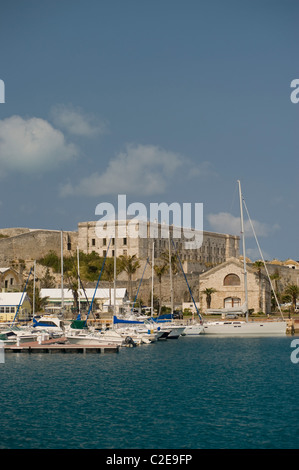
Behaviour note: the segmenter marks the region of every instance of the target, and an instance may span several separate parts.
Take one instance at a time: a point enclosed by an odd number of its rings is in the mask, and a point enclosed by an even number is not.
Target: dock
[[[115,353],[119,352],[119,345],[114,345],[110,344],[104,345],[99,345],[69,344],[65,338],[56,339],[48,340],[41,342],[25,342],[18,345],[5,345],[4,349],[6,353],[34,353],[43,354],[41,353],[50,354],[61,353],[65,354],[68,353],[72,354],[77,353],[85,354],[90,353]]]

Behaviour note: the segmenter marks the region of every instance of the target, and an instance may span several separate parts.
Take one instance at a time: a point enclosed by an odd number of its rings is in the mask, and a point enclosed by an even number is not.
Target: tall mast
[[[63,273],[63,233],[61,230],[61,312],[64,313],[64,290]]]
[[[36,274],[36,259],[34,262],[34,272],[33,289],[33,318],[35,315],[35,290]]]
[[[115,225],[114,243],[114,316],[116,316],[116,275],[117,277],[116,270],[116,255],[117,243],[117,239],[118,233],[116,233],[116,227]]]
[[[78,314],[80,315],[81,306],[80,303],[80,272],[79,255],[79,246],[77,246],[77,261],[78,269],[77,267],[78,273],[78,310],[79,308]]]
[[[173,290],[172,273],[171,256],[170,236],[170,226],[169,228],[169,237],[168,241],[169,247],[169,266],[170,278],[170,282],[171,300],[171,314],[173,314],[173,306],[174,308],[173,301]]]
[[[247,322],[248,320],[248,297],[247,276],[246,256],[245,245],[245,237],[244,230],[243,209],[243,200],[240,181],[238,180],[239,189],[240,207],[241,228],[241,232],[243,248],[243,253],[244,273],[244,277],[245,297],[246,319]]]
[[[154,243],[153,241],[152,248],[152,282],[151,299],[151,311],[152,317],[154,314],[154,305],[153,301],[154,283]]]

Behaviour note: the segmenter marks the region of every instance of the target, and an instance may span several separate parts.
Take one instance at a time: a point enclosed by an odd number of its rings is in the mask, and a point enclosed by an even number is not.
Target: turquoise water
[[[291,362],[292,338],[216,338],[208,337],[182,338],[133,348],[122,348],[118,354],[62,354],[48,355],[6,354],[5,363],[0,365],[0,448],[5,449],[249,449],[287,449],[299,447],[299,408],[298,391],[299,364]]]

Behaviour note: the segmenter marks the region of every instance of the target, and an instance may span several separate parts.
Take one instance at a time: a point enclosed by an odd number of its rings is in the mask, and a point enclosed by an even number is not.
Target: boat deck
[[[110,353],[119,352],[119,346],[107,344],[108,345],[99,345],[69,344],[66,338],[55,339],[47,340],[41,343],[37,342],[25,342],[20,344],[19,346],[15,345],[5,345],[4,349],[6,353],[46,353],[50,354],[57,353]]]

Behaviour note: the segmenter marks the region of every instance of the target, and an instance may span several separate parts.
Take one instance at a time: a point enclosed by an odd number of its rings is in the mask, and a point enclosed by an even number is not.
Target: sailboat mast
[[[153,241],[152,248],[152,282],[151,299],[151,311],[152,317],[154,314],[154,304],[153,300],[154,284],[154,243]]]
[[[79,246],[77,246],[77,261],[78,269],[77,267],[78,273],[78,311],[79,316],[81,312],[80,295],[80,273],[79,256]]]
[[[35,315],[35,290],[36,274],[36,259],[34,262],[34,271],[33,288],[33,318]]]
[[[243,249],[243,253],[244,273],[244,277],[245,297],[246,319],[247,322],[248,320],[248,297],[247,276],[246,256],[245,245],[245,235],[244,230],[243,209],[243,200],[240,181],[238,180],[239,191],[240,205],[240,210],[241,228],[241,232]]]
[[[116,225],[115,228],[114,245],[114,316],[116,316],[116,275],[117,277],[116,268],[116,256],[117,242],[117,238],[118,234],[116,234]]]
[[[63,272],[63,233],[61,230],[61,312],[64,313],[64,289]]]
[[[170,282],[171,300],[171,314],[173,314],[173,306],[174,308],[173,301],[173,290],[172,273],[171,257],[171,253],[170,236],[170,227],[169,230],[169,237],[168,241],[169,247],[169,266],[170,278]]]

